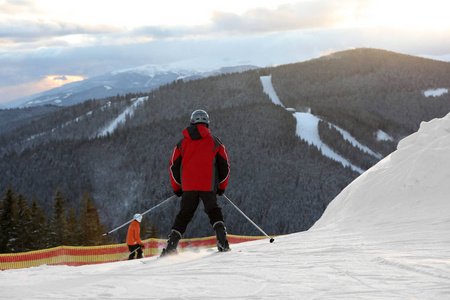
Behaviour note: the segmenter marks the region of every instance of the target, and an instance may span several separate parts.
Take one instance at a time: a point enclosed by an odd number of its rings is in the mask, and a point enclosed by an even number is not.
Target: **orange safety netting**
[[[20,253],[0,254],[0,270],[25,268],[43,265],[59,265],[78,266],[90,264],[97,264],[118,261],[128,255],[128,248],[126,244],[84,247],[72,246],[63,246],[47,249]],[[182,250],[186,248],[207,248],[216,246],[217,241],[215,236],[210,237],[189,239],[181,239],[178,248]],[[161,250],[166,244],[166,240],[152,238],[142,241],[145,246],[143,252],[146,257],[154,256],[160,254]],[[246,236],[228,235],[227,237],[230,244],[234,244],[243,242],[256,240],[266,238],[263,236]]]

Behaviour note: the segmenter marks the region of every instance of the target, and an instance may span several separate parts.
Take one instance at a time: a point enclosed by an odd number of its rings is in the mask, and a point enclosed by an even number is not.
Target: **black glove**
[[[145,247],[144,243],[143,245],[142,243],[140,246],[141,249],[144,249]]]
[[[174,191],[174,194],[179,197],[181,197],[183,193],[183,191],[184,190],[180,189],[176,191]]]
[[[222,196],[224,194],[225,190],[223,189],[218,188],[216,193],[217,195]]]

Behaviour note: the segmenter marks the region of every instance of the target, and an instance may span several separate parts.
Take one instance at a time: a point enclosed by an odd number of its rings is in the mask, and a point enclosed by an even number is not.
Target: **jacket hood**
[[[183,136],[188,139],[194,140],[198,140],[203,138],[211,134],[211,131],[204,125],[198,124],[196,125],[192,125],[183,130]]]

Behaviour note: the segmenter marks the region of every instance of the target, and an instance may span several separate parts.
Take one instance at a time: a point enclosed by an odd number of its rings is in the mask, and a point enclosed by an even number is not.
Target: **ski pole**
[[[268,235],[257,225],[246,215],[225,195],[222,195],[242,214],[248,221],[249,221],[261,232],[267,237],[270,238],[270,243],[272,243],[274,242],[274,238],[272,238]]]
[[[176,197],[176,195],[173,195],[160,203],[153,207],[141,214],[142,215],[144,215],[155,209],[164,203]],[[127,225],[133,221],[135,219],[131,219],[131,220],[110,231],[106,233],[103,234],[103,236],[109,235],[111,233]]]

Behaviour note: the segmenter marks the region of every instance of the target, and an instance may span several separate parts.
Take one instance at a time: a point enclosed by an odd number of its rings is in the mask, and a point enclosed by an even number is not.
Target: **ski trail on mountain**
[[[99,133],[99,136],[104,136],[108,134],[108,133],[112,134],[117,127],[117,126],[125,121],[127,115],[130,117],[132,117],[134,113],[136,106],[144,101],[148,100],[148,96],[144,96],[146,97],[135,98],[130,100],[133,101],[134,99],[134,103],[128,107],[115,119],[104,129]]]
[[[293,115],[297,121],[296,135],[309,144],[314,146],[320,150],[323,155],[333,160],[341,163],[345,167],[349,167],[353,170],[361,174],[365,171],[352,164],[346,159],[332,150],[332,149],[321,140],[319,135],[318,126],[320,118],[308,112],[307,113],[295,112]],[[273,87],[271,80],[271,75],[260,77],[264,92],[269,95],[269,97],[275,105],[279,105],[285,108]],[[357,141],[352,136],[351,141]],[[369,149],[366,146],[365,149]],[[362,146],[359,142],[358,144]]]

